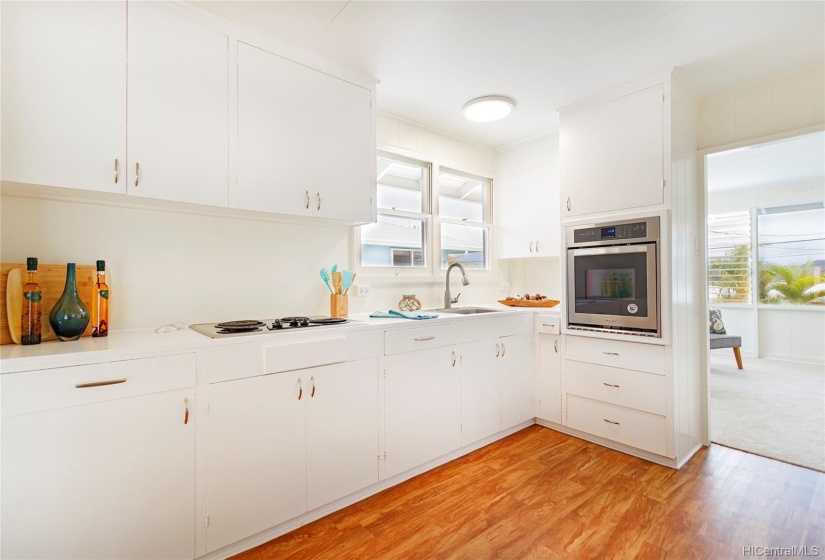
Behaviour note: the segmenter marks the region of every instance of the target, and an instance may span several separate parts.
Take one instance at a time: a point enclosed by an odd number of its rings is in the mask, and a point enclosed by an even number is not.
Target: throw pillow
[[[721,310],[717,308],[709,308],[709,329],[710,333],[717,334],[726,334],[726,330],[723,322],[721,314]]]

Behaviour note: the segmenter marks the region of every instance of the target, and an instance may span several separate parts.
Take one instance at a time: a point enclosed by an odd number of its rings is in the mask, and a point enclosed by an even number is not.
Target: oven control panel
[[[573,241],[576,243],[582,243],[595,242],[605,240],[630,240],[648,237],[647,222],[642,220],[641,222],[627,223],[616,225],[584,228],[574,230]]]

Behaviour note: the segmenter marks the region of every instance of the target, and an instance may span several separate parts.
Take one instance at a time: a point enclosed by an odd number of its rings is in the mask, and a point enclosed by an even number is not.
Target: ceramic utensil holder
[[[348,296],[345,294],[330,294],[330,316],[344,318],[348,317]]]

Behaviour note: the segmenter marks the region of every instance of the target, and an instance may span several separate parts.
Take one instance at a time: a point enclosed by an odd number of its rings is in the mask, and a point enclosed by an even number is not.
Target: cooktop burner
[[[349,323],[348,319],[322,316],[305,317],[299,316],[291,316],[278,319],[256,320],[244,320],[190,325],[191,329],[212,338],[220,338],[250,334],[261,333],[267,331],[282,331],[313,327],[329,326]]]

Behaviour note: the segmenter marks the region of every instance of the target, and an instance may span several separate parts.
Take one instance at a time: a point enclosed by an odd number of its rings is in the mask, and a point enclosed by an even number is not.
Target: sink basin
[[[430,310],[437,313],[448,313],[469,315],[470,314],[490,313],[505,312],[506,310],[484,308],[478,307],[453,307],[448,309],[444,308]]]

